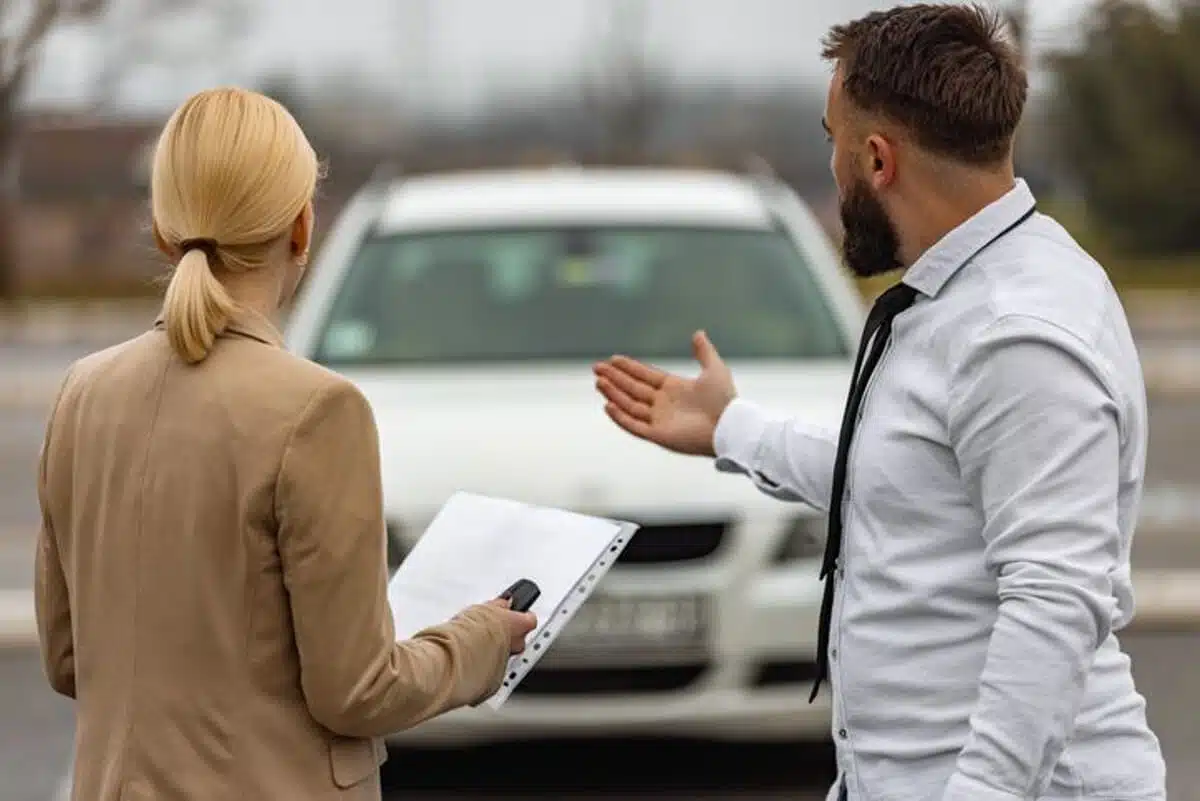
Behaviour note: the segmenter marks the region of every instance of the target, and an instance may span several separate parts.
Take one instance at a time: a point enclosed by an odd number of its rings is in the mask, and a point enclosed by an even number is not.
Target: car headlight
[[[823,555],[827,523],[825,516],[806,515],[797,517],[788,523],[773,556],[772,563],[778,565],[805,560],[818,559]]]

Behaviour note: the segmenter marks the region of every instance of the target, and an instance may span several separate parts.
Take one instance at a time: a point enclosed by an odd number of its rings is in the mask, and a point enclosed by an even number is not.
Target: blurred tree
[[[1200,172],[1195,169],[1196,148],[1200,138],[1200,0],[1175,0],[1165,13],[1135,0],[1103,0],[1088,15],[1080,48],[1052,55],[1051,61],[1057,80],[1055,96],[1055,126],[1061,139],[1061,151],[1088,204],[1090,218],[1102,226],[1111,245],[1122,250],[1150,255],[1169,255],[1200,250]]]
[[[12,222],[19,199],[17,144],[20,129],[19,104],[28,79],[37,62],[43,41],[58,24],[78,20],[92,22],[111,47],[94,78],[93,93],[101,106],[112,100],[121,78],[131,65],[160,62],[164,59],[210,56],[213,40],[226,41],[240,19],[241,0],[16,0],[0,0],[0,301],[13,297],[15,272]],[[201,10],[212,24],[209,31],[217,36],[196,36],[192,29],[185,35],[163,35],[163,30],[154,30],[151,23],[169,21],[171,13],[182,14],[190,10]],[[194,53],[180,47],[181,41],[197,49]]]
[[[1017,173],[1028,180],[1033,181],[1031,171],[1036,172],[1044,143],[1032,137],[1042,133],[1037,124],[1035,104],[1036,99],[1031,92],[1027,102],[1025,112],[1017,130],[1014,148],[1014,157]],[[1032,72],[1034,67],[1029,0],[1009,0],[1001,6],[1000,12],[1007,25],[1010,37],[1027,72]]]
[[[194,71],[197,64],[216,64],[234,57],[238,51],[233,46],[248,29],[250,0],[107,0],[105,13],[96,17],[95,30],[104,47],[103,55],[92,77],[92,99],[96,109],[110,108],[117,104],[122,86],[131,71],[139,69],[174,69]]]
[[[649,61],[646,44],[648,7],[645,0],[611,0],[604,8],[608,15],[607,35],[602,38],[597,70],[584,76],[581,98],[587,113],[601,128],[601,160],[616,163],[638,163],[645,160],[652,146],[656,126],[660,123],[670,99],[669,83],[663,71]]]
[[[299,114],[297,118],[310,135],[341,147],[362,151],[395,148],[407,130],[402,123],[401,111],[394,90],[377,86],[359,65],[349,64],[341,68],[330,66],[309,86],[295,88],[291,99],[298,104]]]
[[[14,3],[0,1],[0,301],[9,298],[13,291],[13,234],[11,222],[19,185],[15,149],[18,130],[18,104],[29,76],[36,63],[42,42],[56,24],[68,19],[94,17],[106,8],[108,0],[30,0]]]
[[[1030,20],[1030,0],[1011,0],[1002,7],[1001,14],[1009,28],[1010,35],[1023,63],[1029,67],[1032,47],[1029,34]]]
[[[260,83],[257,91],[277,101],[290,111],[302,128],[308,128],[309,99],[305,94],[293,76],[283,71],[272,75]]]

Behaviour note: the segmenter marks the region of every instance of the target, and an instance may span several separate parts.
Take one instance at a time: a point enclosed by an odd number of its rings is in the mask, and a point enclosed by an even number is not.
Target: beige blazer
[[[345,378],[283,351],[277,331],[261,316],[244,311],[202,364],[191,368],[173,355],[162,327],[79,361],[69,372],[51,414],[40,462],[39,492],[43,518],[36,565],[36,611],[45,668],[54,690],[77,700],[75,801],[364,801],[380,797],[378,767],[386,757],[379,736],[408,728],[455,707],[477,703],[499,688],[508,654],[508,634],[495,608],[474,607],[453,620],[397,645],[387,598],[384,526],[377,431],[368,402]]]

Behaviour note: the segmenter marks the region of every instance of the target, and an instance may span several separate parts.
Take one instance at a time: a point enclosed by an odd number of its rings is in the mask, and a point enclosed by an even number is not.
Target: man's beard
[[[899,239],[895,227],[886,210],[867,182],[861,179],[854,179],[840,202],[840,216],[844,232],[842,245],[843,255],[847,266],[856,276],[864,278],[892,271],[903,266],[899,258]]]

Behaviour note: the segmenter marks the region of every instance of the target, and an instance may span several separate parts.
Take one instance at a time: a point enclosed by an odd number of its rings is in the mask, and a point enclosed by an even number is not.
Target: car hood
[[[342,371],[363,391],[373,408],[379,430],[386,505],[391,516],[428,519],[453,492],[461,490],[602,514],[625,514],[645,520],[683,508],[720,514],[737,508],[743,515],[770,509],[774,502],[757,492],[745,478],[717,472],[709,459],[677,455],[624,433],[606,417],[588,366],[547,368],[469,369],[424,368],[383,371]],[[826,365],[733,366],[740,395],[766,407],[837,429],[849,380],[849,365],[837,363]]]

